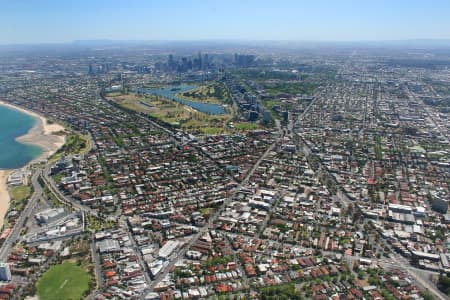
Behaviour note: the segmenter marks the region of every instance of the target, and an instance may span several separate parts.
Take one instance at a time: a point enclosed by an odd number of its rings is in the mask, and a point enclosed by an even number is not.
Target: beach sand
[[[4,217],[9,207],[9,201],[10,199],[6,182],[9,174],[12,171],[6,170],[0,170],[0,228],[3,226],[4,222]]]
[[[38,146],[43,149],[43,153],[31,162],[28,164],[47,159],[63,145],[65,141],[65,134],[60,134],[65,128],[57,123],[48,124],[46,118],[37,114],[37,113],[23,109],[2,101],[0,101],[0,104],[27,114],[35,118],[36,122],[33,128],[30,129],[28,133],[23,136],[17,138],[16,140],[22,143],[33,144]],[[9,207],[9,201],[10,199],[6,182],[9,174],[12,170],[0,170],[0,229],[4,223],[4,217]]]

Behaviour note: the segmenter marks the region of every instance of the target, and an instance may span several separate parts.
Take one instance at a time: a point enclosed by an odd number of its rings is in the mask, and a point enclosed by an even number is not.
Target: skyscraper
[[[234,57],[235,61],[235,65],[241,67],[249,67],[254,64],[255,56],[253,55],[249,55],[239,54],[235,53]]]
[[[202,61],[201,67],[203,70],[207,70],[209,67],[209,58],[208,54],[204,54],[204,57]]]
[[[203,65],[201,52],[198,52],[198,69],[202,69],[202,67]]]
[[[168,67],[170,71],[171,69],[171,71],[175,69],[175,64],[174,59],[172,54],[171,53],[168,57]]]

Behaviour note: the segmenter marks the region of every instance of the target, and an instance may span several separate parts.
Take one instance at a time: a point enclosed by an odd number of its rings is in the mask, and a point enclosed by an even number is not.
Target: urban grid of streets
[[[156,56],[143,61],[139,53],[125,54],[117,50],[116,57],[82,52],[77,58],[52,56],[35,60],[30,57],[2,61],[0,99],[35,111],[67,126],[74,134],[88,136],[89,150],[34,167],[31,181],[34,192],[0,248],[0,260],[14,264],[20,293],[25,293],[27,287],[20,278],[25,265],[16,247],[20,240],[21,250],[34,257],[42,255],[20,237],[36,212],[36,204],[54,197],[68,210],[80,212],[94,267],[96,287],[89,298],[108,299],[116,296],[153,299],[163,297],[204,298],[223,293],[246,297],[261,297],[272,286],[295,283],[296,292],[304,298],[328,294],[363,296],[374,298],[429,292],[438,299],[448,299],[436,286],[437,279],[449,268],[445,250],[449,239],[442,208],[448,201],[449,152],[448,112],[430,104],[447,99],[448,95],[440,95],[432,85],[450,74],[448,66],[428,68],[413,62],[422,59],[421,53],[406,62],[386,61],[383,56],[354,55],[347,62],[339,55],[309,57],[300,55],[287,64],[282,57],[261,53],[260,57],[236,54],[231,62],[227,53],[195,55],[188,59],[170,55],[167,61]],[[146,96],[133,106],[121,104],[140,86],[174,85],[179,82],[209,84],[224,88],[229,101],[224,107],[232,112],[232,122],[224,125],[225,134],[205,134],[205,128],[177,127],[151,113],[159,101]],[[62,241],[69,246],[77,237],[56,237],[45,241]],[[256,130],[239,131],[234,128],[241,124],[257,124]],[[103,225],[93,229],[94,221]]]

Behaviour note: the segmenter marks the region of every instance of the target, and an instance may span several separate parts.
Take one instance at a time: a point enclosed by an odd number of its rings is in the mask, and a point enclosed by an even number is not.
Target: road
[[[151,291],[169,274],[169,270],[174,266],[178,259],[183,258],[188,250],[193,246],[198,239],[212,228],[214,223],[223,211],[223,209],[233,200],[233,195],[231,195],[223,202],[220,208],[216,211],[214,215],[209,218],[208,223],[203,226],[198,233],[195,234],[188,243],[183,246],[182,250],[177,253],[176,257],[172,258],[169,263],[165,268],[163,272],[157,275],[149,286],[149,288]],[[268,148],[260,157],[250,170],[244,180],[240,183],[238,185],[234,193],[235,194],[244,186],[248,183],[249,180],[260,164],[269,154],[272,151],[282,138],[282,131],[279,127],[280,135],[275,142],[271,144]]]
[[[428,280],[429,279],[420,274],[439,274],[434,272],[415,268],[409,265],[409,261],[400,255],[393,253],[391,254],[392,262],[395,262],[395,267],[400,267],[407,271],[410,276],[414,278],[417,283],[424,289],[429,291],[436,297],[442,300],[446,300],[449,298],[438,290],[436,286]]]
[[[150,290],[152,290],[169,274],[169,270],[173,267],[178,260],[179,259],[184,257],[186,253],[196,242],[203,234],[207,233],[224,209],[232,199],[234,197],[230,196],[223,203],[213,216],[209,218],[208,223],[201,228],[199,232],[194,235],[188,243],[184,245],[182,249],[175,257],[171,259],[169,263],[166,267],[163,272],[159,274],[155,277],[153,282],[149,286]],[[236,192],[239,191],[242,186],[247,183],[249,179],[252,175],[261,162],[268,154],[275,145],[274,143],[263,155],[257,162],[254,166],[250,171],[244,180],[240,183],[236,189]]]
[[[45,166],[47,167],[44,169],[42,178],[47,186],[48,186],[50,190],[56,197],[60,202],[66,204],[93,216],[98,217],[98,213],[94,210],[78,203],[78,201],[74,200],[69,197],[65,196],[59,189],[56,185],[52,178],[48,177],[49,171],[49,166]]]
[[[408,260],[397,254],[392,253],[389,259],[387,258],[371,258],[372,263],[375,263],[384,269],[391,270],[396,270],[394,269],[402,270],[409,274],[423,290],[427,290],[434,294],[434,296],[442,300],[449,299],[444,294],[437,289],[435,285],[430,282],[427,278],[430,275],[439,275],[439,273],[434,271],[419,269],[414,267],[409,264]],[[359,261],[362,257],[358,256],[348,255],[344,255],[344,258],[350,266],[351,266],[354,261]],[[332,255],[336,252],[326,251],[322,251],[322,255]]]
[[[129,228],[124,218],[121,218],[120,221],[119,221],[122,227],[126,228],[132,247],[138,259],[138,263],[139,263],[142,269],[147,285],[150,285],[151,283],[152,282],[147,270],[148,270],[147,266],[142,256],[139,248],[134,239],[133,235],[129,229]]]
[[[177,253],[175,257],[171,258],[170,257],[169,263],[164,269],[164,271],[155,276],[154,280],[150,283],[148,288],[151,292],[169,273],[169,272],[178,260],[184,257],[186,253],[203,234],[206,233],[208,228],[205,225],[199,232],[192,237],[190,241],[181,248]]]
[[[266,229],[267,225],[271,218],[271,214],[270,213],[266,215],[264,219],[260,225],[258,233],[255,236],[255,238],[260,239],[263,232]],[[276,199],[273,203],[270,208],[270,211],[274,211],[278,206],[283,198],[288,194],[288,191],[284,191],[281,193],[277,192],[277,193],[274,198],[275,199]]]
[[[422,288],[431,292],[440,299],[448,299],[427,279],[420,275],[429,272],[428,271],[415,268],[410,265],[409,261],[398,255],[392,255],[395,263],[380,260],[380,265],[386,268],[396,268],[405,270]],[[327,170],[326,166],[324,166],[321,160],[317,155],[313,154],[311,150],[304,140],[301,133],[294,133],[294,139],[299,147],[305,154],[307,158],[314,157],[318,163],[318,167],[315,171],[321,174],[322,179],[324,183],[327,182],[327,178],[333,180],[333,184],[335,184],[336,191],[335,195],[346,208],[352,202],[341,187]],[[289,125],[293,128],[297,122],[304,118],[317,98],[308,106],[308,107],[303,114],[299,116],[295,123]],[[360,257],[347,257],[347,259],[359,259]],[[448,138],[437,126],[443,137]],[[427,111],[430,118],[435,122],[430,113]],[[415,98],[410,92],[410,97]],[[382,235],[379,239],[383,239]]]
[[[104,279],[101,270],[101,263],[99,255],[96,250],[97,250],[96,247],[95,242],[93,237],[92,239],[91,246],[91,250],[93,258],[95,264],[95,268],[97,276],[96,275],[98,289],[100,289],[102,288],[104,283]]]
[[[430,112],[430,108],[419,98],[417,98],[407,87],[407,92],[410,98],[411,99],[417,101],[421,103],[422,107],[427,114],[429,119],[431,120],[436,128],[439,132],[443,139],[444,138],[447,142],[447,144],[450,144],[450,137],[448,132],[447,131],[443,131],[441,127],[441,124],[438,124],[438,123],[433,116],[434,115]],[[428,87],[432,90],[434,90],[432,86],[428,84]]]
[[[37,202],[41,197],[44,191],[38,181],[39,176],[41,175],[42,171],[41,169],[37,169],[33,175],[31,179],[34,191],[33,195],[30,198],[26,206],[18,218],[9,236],[5,241],[2,246],[0,250],[0,261],[3,262],[6,260],[14,244],[15,244],[19,237],[26,220],[27,220],[33,211]]]

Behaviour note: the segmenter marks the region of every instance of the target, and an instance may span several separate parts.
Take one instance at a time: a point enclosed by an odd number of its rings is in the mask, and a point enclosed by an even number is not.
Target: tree
[[[423,291],[421,294],[422,297],[426,300],[432,300],[436,299],[434,297],[430,291],[426,290],[427,291]]]
[[[450,295],[450,278],[449,276],[445,274],[441,274],[439,278],[438,285],[439,289],[448,295],[449,293]]]

